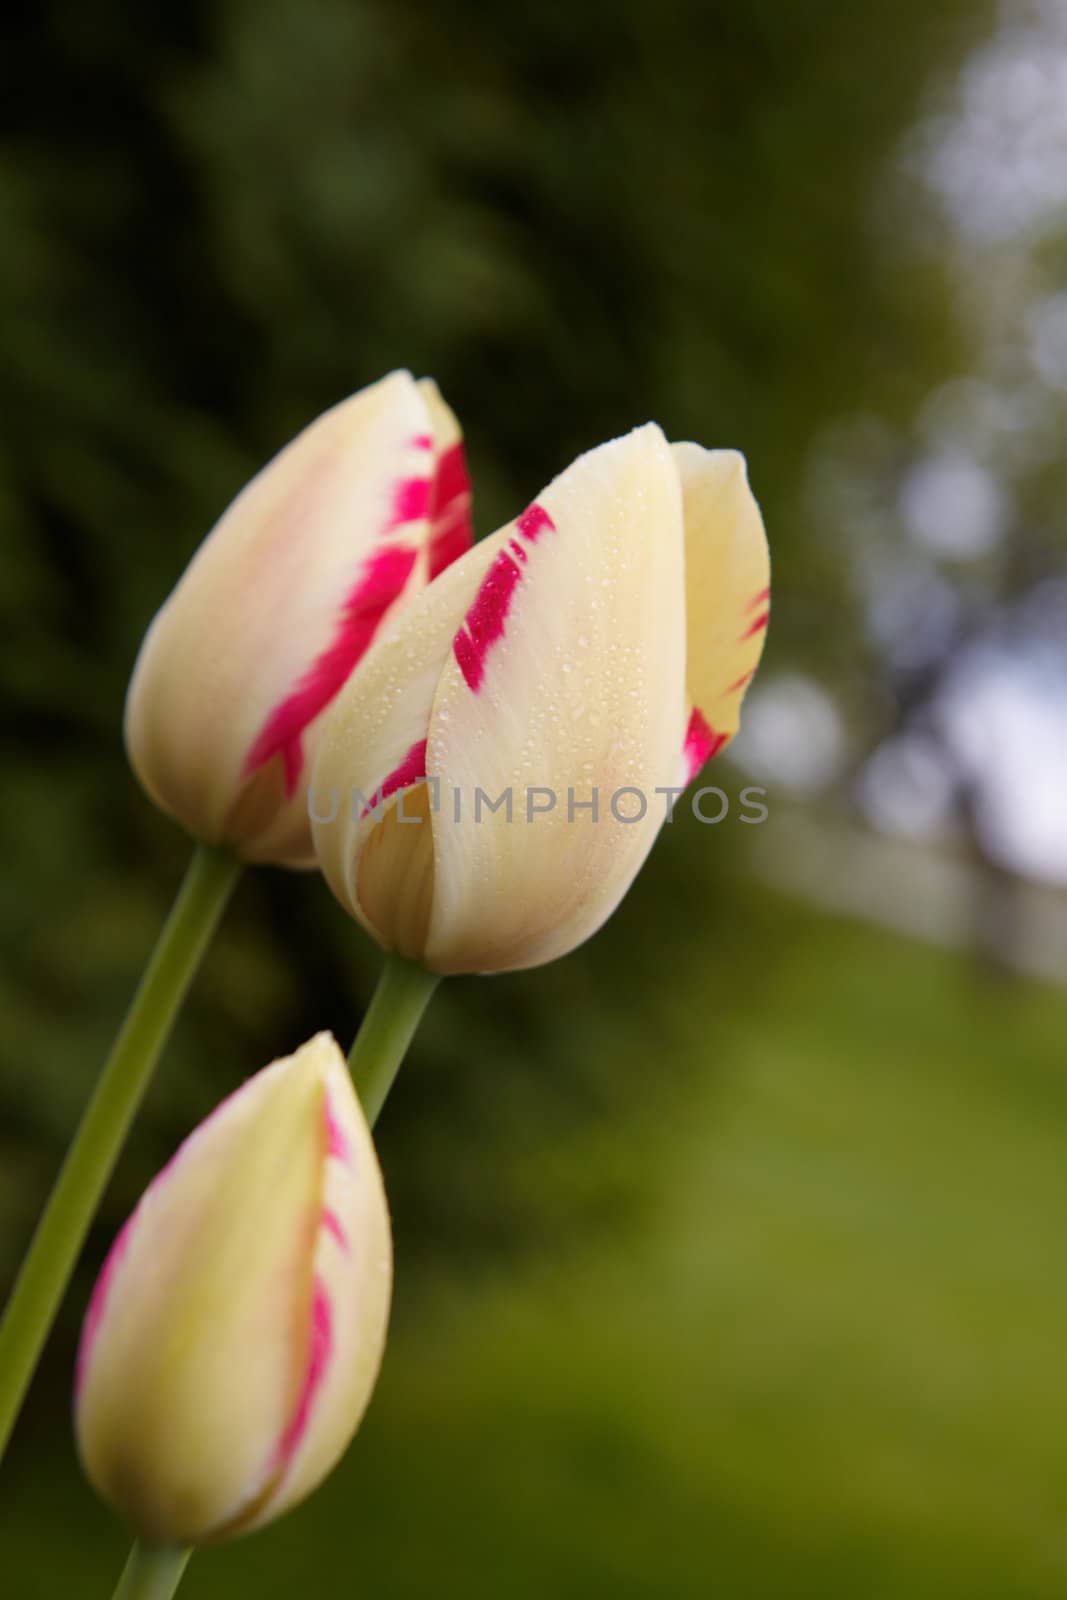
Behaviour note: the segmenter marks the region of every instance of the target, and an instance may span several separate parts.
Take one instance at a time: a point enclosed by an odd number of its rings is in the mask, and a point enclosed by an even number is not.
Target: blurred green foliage
[[[181,870],[187,845],[129,779],[118,734],[126,677],[143,629],[205,530],[255,467],[324,406],[397,364],[435,375],[467,429],[481,533],[503,521],[577,451],[652,415],[673,435],[744,448],[773,539],[777,598],[767,668],[806,660],[847,681],[857,650],[838,547],[821,537],[802,489],[810,443],[827,420],[869,409],[900,417],[963,355],[945,276],[893,247],[901,200],[885,176],[896,141],[993,12],[977,0],[709,0],[490,8],[465,0],[225,0],[166,9],[49,0],[18,6],[1,80],[0,375],[0,666],[11,730],[1,791],[0,1274],[10,1276]],[[189,1593],[285,1595],[355,1570],[368,1594],[530,1592],[759,1596],[1046,1596],[1056,1582],[1063,1300],[1056,1283],[1063,998],[1006,987],[991,1000],[955,962],[820,920],[753,887],[741,832],[675,824],[610,927],[581,953],[539,974],[444,985],[381,1128],[398,1242],[397,1331],[380,1398],[351,1461],[318,1499],[272,1533],[196,1565]],[[323,1025],[348,1038],[371,989],[376,954],[314,880],[261,871],[243,883],[119,1171],[5,1473],[15,1596],[104,1592],[121,1540],[72,1473],[66,1416],[72,1338],[107,1237],[176,1142],[237,1080]]]
[[[969,964],[840,924],[820,928],[779,907],[791,937],[757,1011],[728,986],[716,1005],[714,1027],[691,1007],[692,975],[663,974],[662,998],[679,1022],[668,1071],[646,1090],[643,1106],[580,1141],[584,1162],[644,1197],[642,1216],[589,1250],[574,1231],[522,1270],[475,1279],[440,1267],[396,1330],[367,1423],[341,1469],[306,1507],[244,1543],[197,1556],[185,1582],[203,1600],[247,1594],[277,1600],[327,1587],[389,1599],[424,1594],[854,1600],[857,1594],[910,1600],[1053,1600],[1062,1591],[1066,1379],[1061,1357],[1067,1301],[1060,1270],[1067,1170],[1062,1158],[1067,1086],[1061,1070],[1067,999],[1060,993],[1023,986],[1010,1002],[976,990]],[[25,1574],[15,1594],[104,1594],[124,1554],[122,1538],[47,1432],[26,1439],[21,1474],[8,1488],[10,1563]],[[541,1175],[541,1184],[580,1195],[578,1149],[560,1151]],[[470,1147],[454,1182],[468,1184],[483,1145]],[[398,1251],[401,1285],[412,1267],[407,1238]],[[664,1050],[645,1062],[647,1072],[667,1066]],[[57,1541],[57,1518],[77,1539]]]

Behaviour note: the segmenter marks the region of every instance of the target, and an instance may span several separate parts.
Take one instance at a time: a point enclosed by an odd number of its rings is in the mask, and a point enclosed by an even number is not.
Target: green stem
[[[370,1005],[349,1055],[349,1064],[366,1117],[371,1127],[375,1123],[423,1014],[440,980],[440,976],[394,954],[386,955],[385,965]]]
[[[155,1548],[135,1542],[114,1595],[114,1600],[171,1600],[177,1589],[191,1553],[188,1549]]]
[[[168,1033],[240,871],[241,863],[228,852],[201,845],[194,853],[181,888],[74,1139],[41,1219],[0,1325],[0,1458],[4,1450],[94,1213]]]

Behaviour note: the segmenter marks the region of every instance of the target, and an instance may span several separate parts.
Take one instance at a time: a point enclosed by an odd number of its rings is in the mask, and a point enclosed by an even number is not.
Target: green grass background
[[[396,1600],[413,1594],[675,1596],[1041,1600],[1062,1594],[1067,1560],[1067,1392],[1064,1252],[1067,996],[1035,985],[990,986],[962,960],[845,922],[812,919],[755,1011],[733,1003],[706,962],[699,1004],[663,971],[659,1003],[685,1020],[666,1051],[629,1041],[655,1083],[645,1102],[560,1150],[546,1184],[580,1186],[591,1162],[634,1200],[627,1221],[526,1256],[521,1269],[429,1274],[406,1293],[404,1238],[398,1244],[400,1311],[376,1401],[349,1457],[315,1499],[254,1540],[198,1556],[186,1579],[191,1597],[280,1596],[326,1591]],[[65,1457],[52,1450],[36,1472],[32,1438],[4,1511],[4,1557],[25,1597],[105,1593],[124,1543]]]

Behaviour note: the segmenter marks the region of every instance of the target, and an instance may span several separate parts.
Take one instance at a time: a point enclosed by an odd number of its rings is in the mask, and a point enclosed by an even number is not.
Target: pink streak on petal
[[[380,798],[384,800],[401,788],[406,787],[426,777],[427,740],[423,739],[412,746],[402,762],[384,781],[379,791]]]
[[[470,513],[471,486],[462,442],[458,442],[442,453],[438,461],[433,488],[429,553],[429,581],[433,579],[471,546],[473,537]]]
[[[436,515],[461,495],[472,492],[463,443],[458,442],[443,451],[438,461],[434,489],[434,509]]]
[[[519,533],[533,544],[545,530],[555,531],[555,524],[545,509],[535,502],[528,507],[516,521]]]
[[[758,616],[757,616],[745,632],[741,636],[739,643],[763,631],[767,626],[769,619],[769,611],[765,610]]]
[[[724,691],[728,694],[736,692],[746,686],[754,676],[756,669],[753,669],[743,674]]]
[[[331,1208],[324,1208],[322,1215],[322,1226],[336,1241],[345,1253],[349,1253],[349,1241],[341,1220]]]
[[[82,1329],[76,1361],[74,1391],[76,1397],[82,1386],[95,1341],[98,1334],[114,1277],[128,1247],[136,1211],[125,1222],[113,1242],[96,1281],[89,1303]]]
[[[360,815],[365,817],[370,814],[385,800],[398,791],[418,782],[426,777],[427,740],[423,739],[412,746],[399,766],[385,779],[374,798],[374,804],[366,806]]]
[[[747,609],[751,610],[763,604],[769,600],[770,596],[770,587],[765,587],[757,593],[750,599]]]
[[[517,559],[524,563],[528,560],[527,552],[517,539],[512,538],[509,542],[509,547]]]
[[[484,678],[486,657],[494,643],[503,636],[507,617],[515,591],[522,578],[520,567],[505,549],[499,552],[488,571],[466,616],[464,624],[456,633],[453,645],[455,657],[469,688],[474,692],[478,691]]]
[[[691,781],[707,761],[717,754],[727,742],[727,735],[713,731],[698,708],[693,708],[687,728],[683,752],[686,765],[686,783]]]
[[[394,490],[393,509],[385,531],[390,532],[403,524],[424,519],[429,515],[431,504],[431,480],[425,477],[411,477],[398,483]]]
[[[403,591],[414,566],[417,552],[407,545],[395,544],[377,551],[363,564],[360,575],[345,601],[334,640],[303,675],[292,692],[270,713],[247,756],[242,774],[247,778],[279,752],[283,755],[287,795],[294,794],[303,767],[302,732],[338,692],[371,643],[384,615]]]
[[[295,1411],[279,1442],[275,1470],[284,1469],[291,1461],[307,1429],[317,1392],[320,1388],[332,1353],[333,1335],[331,1302],[325,1286],[317,1275],[313,1287],[307,1361],[303,1383]]]
[[[335,1158],[350,1167],[352,1157],[350,1145],[345,1130],[333,1112],[328,1092],[324,1101],[324,1114],[327,1158]]]
[[[419,449],[432,449],[433,445],[433,439],[431,435],[427,434],[421,434],[413,437],[410,442],[413,447]]]

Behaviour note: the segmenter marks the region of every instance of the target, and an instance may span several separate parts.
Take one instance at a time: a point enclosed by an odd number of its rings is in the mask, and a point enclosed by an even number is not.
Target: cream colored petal
[[[736,734],[744,692],[760,660],[769,614],[770,555],[759,509],[749,487],[744,456],[733,450],[707,450],[693,443],[672,446],[682,482],[685,522],[687,649],[686,679],[689,702],[706,724],[708,734],[697,742],[686,765],[691,768],[703,750],[712,755]]]
[[[147,1191],[110,1257],[85,1324],[76,1407],[77,1435],[86,1470],[96,1486],[148,1539],[175,1545],[202,1541],[256,1501],[276,1474],[276,1446],[287,1428],[305,1369],[313,1240],[322,1208],[325,1080],[338,1048],[325,1034],[255,1076],[194,1133]]]
[[[131,683],[126,710],[126,741],[134,769],[153,798],[200,839],[230,842],[247,858],[308,865],[312,854],[306,816],[307,747],[318,720],[366,639],[419,582],[419,555],[427,539],[433,459],[430,411],[411,374],[397,372],[322,415],[251,481],[203,543],[145,637]]]
[[[373,802],[383,787],[391,793],[390,780],[406,773],[405,782],[417,782],[438,681],[460,623],[507,531],[481,543],[447,569],[410,605],[366,655],[356,678],[341,692],[324,722],[311,780],[312,831],[318,863],[337,899],[387,948],[396,947],[389,928],[370,916],[359,898],[359,871],[365,845],[398,802],[386,801],[375,810]],[[415,833],[425,823],[394,824],[389,829],[394,847],[379,864],[380,902],[390,897],[390,880],[400,885],[407,876],[407,851],[422,853],[426,844]]]
[[[657,427],[649,425],[578,458],[496,542],[494,561],[446,661],[434,702],[426,770],[441,786],[441,808],[434,820],[435,880],[426,965],[445,972],[532,966],[565,953],[594,932],[613,910],[639,870],[665,817],[665,803],[654,790],[673,781],[683,734],[685,635],[682,505],[673,454]],[[510,790],[513,809],[475,812],[478,789],[492,802]],[[598,816],[579,808],[597,790]],[[455,820],[455,791],[464,814]]]
[[[329,1139],[324,1188],[312,1270],[311,1340],[304,1389],[284,1437],[284,1464],[267,1499],[240,1532],[262,1525],[304,1498],[331,1470],[353,1437],[371,1396],[384,1349],[392,1286],[391,1232],[383,1183],[370,1131],[352,1086],[346,1062],[335,1046],[326,1070],[325,1087]]]

